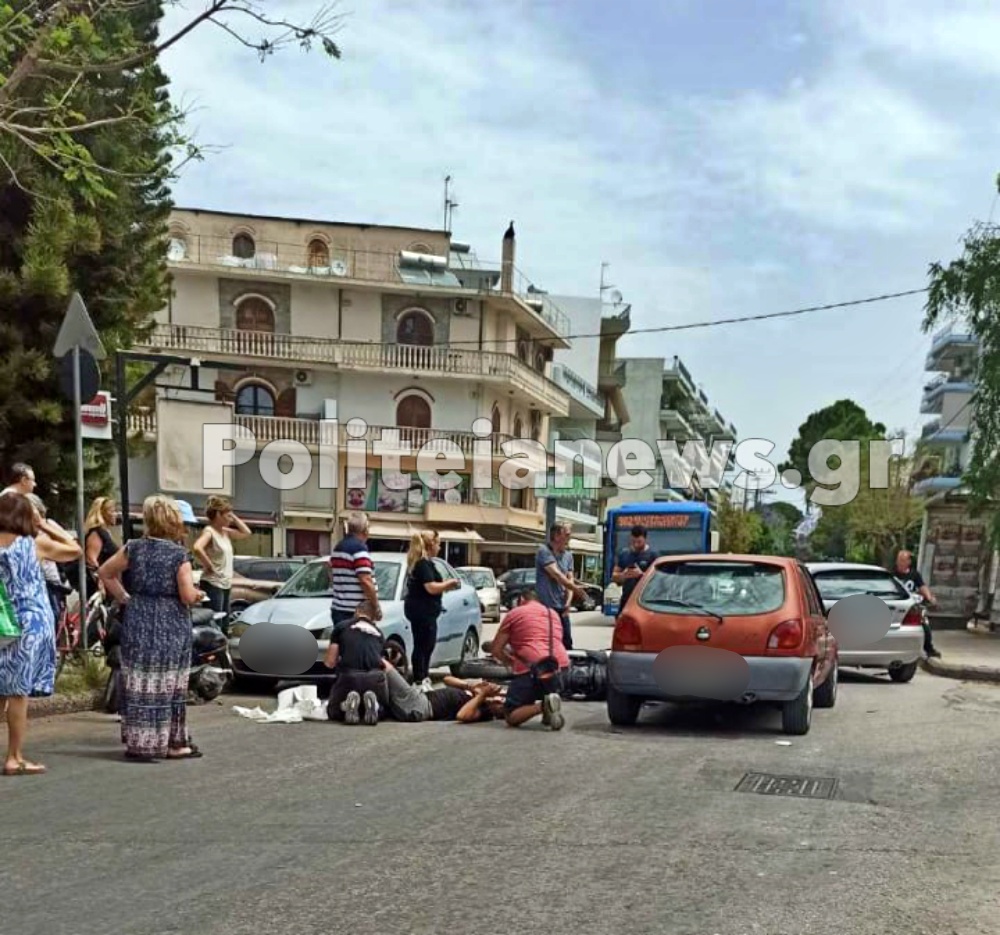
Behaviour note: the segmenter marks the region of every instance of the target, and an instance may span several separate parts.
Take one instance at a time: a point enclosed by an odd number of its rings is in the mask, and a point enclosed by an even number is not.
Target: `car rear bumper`
[[[791,701],[799,695],[810,676],[813,659],[781,657],[743,657],[748,664],[750,675],[747,691],[747,700],[762,701]],[[626,653],[611,651],[608,656],[608,676],[610,685],[620,693],[652,700],[677,700],[692,698],[689,694],[683,696],[673,695],[669,692],[669,685],[661,686],[654,676],[654,663],[658,654],[650,653]]]
[[[923,627],[906,626],[892,630],[881,640],[877,643],[859,650],[840,650],[838,654],[840,665],[847,667],[878,668],[887,668],[894,664],[906,665],[917,661],[922,657],[924,638]]]

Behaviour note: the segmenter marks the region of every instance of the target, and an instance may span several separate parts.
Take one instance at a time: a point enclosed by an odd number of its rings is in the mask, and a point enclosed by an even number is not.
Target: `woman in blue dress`
[[[205,595],[195,587],[189,554],[183,544],[187,534],[177,503],[169,497],[156,495],[147,498],[143,505],[144,538],[132,540],[99,568],[99,576],[112,597],[124,605],[121,629],[121,646],[123,693],[121,712],[122,735],[126,759],[142,762],[196,757],[202,754],[191,744],[186,722],[188,681],[192,647],[192,628],[189,607],[200,602]]]
[[[44,522],[28,498],[20,493],[4,493],[0,498],[0,578],[9,598],[21,629],[20,637],[0,647],[0,702],[6,710],[8,748],[3,767],[3,775],[31,775],[45,772],[45,766],[26,759],[22,753],[27,729],[28,698],[49,696],[54,692],[56,652],[54,617],[40,561],[67,562],[81,557],[82,549],[67,533]]]

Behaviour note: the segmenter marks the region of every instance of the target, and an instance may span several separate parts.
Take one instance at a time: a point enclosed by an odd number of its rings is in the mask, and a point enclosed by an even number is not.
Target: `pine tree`
[[[58,391],[58,364],[51,353],[71,293],[80,292],[109,354],[128,346],[164,304],[167,285],[166,256],[171,146],[176,142],[164,75],[153,58],[132,69],[105,75],[95,72],[82,75],[73,92],[74,106],[94,120],[130,114],[74,136],[101,167],[98,171],[70,168],[8,138],[0,137],[0,154],[14,176],[0,187],[0,468],[7,469],[17,460],[32,464],[52,516],[69,522],[75,499],[75,463],[72,407]],[[162,10],[159,3],[148,3],[96,21],[92,43],[98,54],[114,58],[155,43]],[[113,490],[110,468],[114,455],[112,442],[85,442],[86,498]],[[47,87],[41,78],[25,94],[45,107]],[[0,74],[9,69],[0,47]]]

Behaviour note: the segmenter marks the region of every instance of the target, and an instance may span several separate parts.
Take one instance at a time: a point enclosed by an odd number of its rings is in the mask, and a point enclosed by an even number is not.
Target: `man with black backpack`
[[[560,691],[564,674],[569,669],[570,660],[563,642],[562,616],[540,602],[536,593],[529,590],[521,595],[518,605],[507,614],[491,645],[491,653],[499,662],[510,667],[514,676],[508,687],[505,705],[506,722],[510,727],[518,727],[540,714],[544,725],[555,731],[561,730],[565,723],[561,710]]]

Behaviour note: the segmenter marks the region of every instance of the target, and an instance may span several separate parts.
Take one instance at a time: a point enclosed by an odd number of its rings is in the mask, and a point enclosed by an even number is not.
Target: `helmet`
[[[225,688],[227,680],[224,671],[214,667],[206,666],[198,670],[191,675],[189,682],[189,689],[195,693],[200,698],[207,701],[213,700],[219,696]]]
[[[196,656],[203,656],[221,652],[226,646],[228,641],[224,634],[215,626],[207,625],[196,625],[193,629],[193,651]]]

